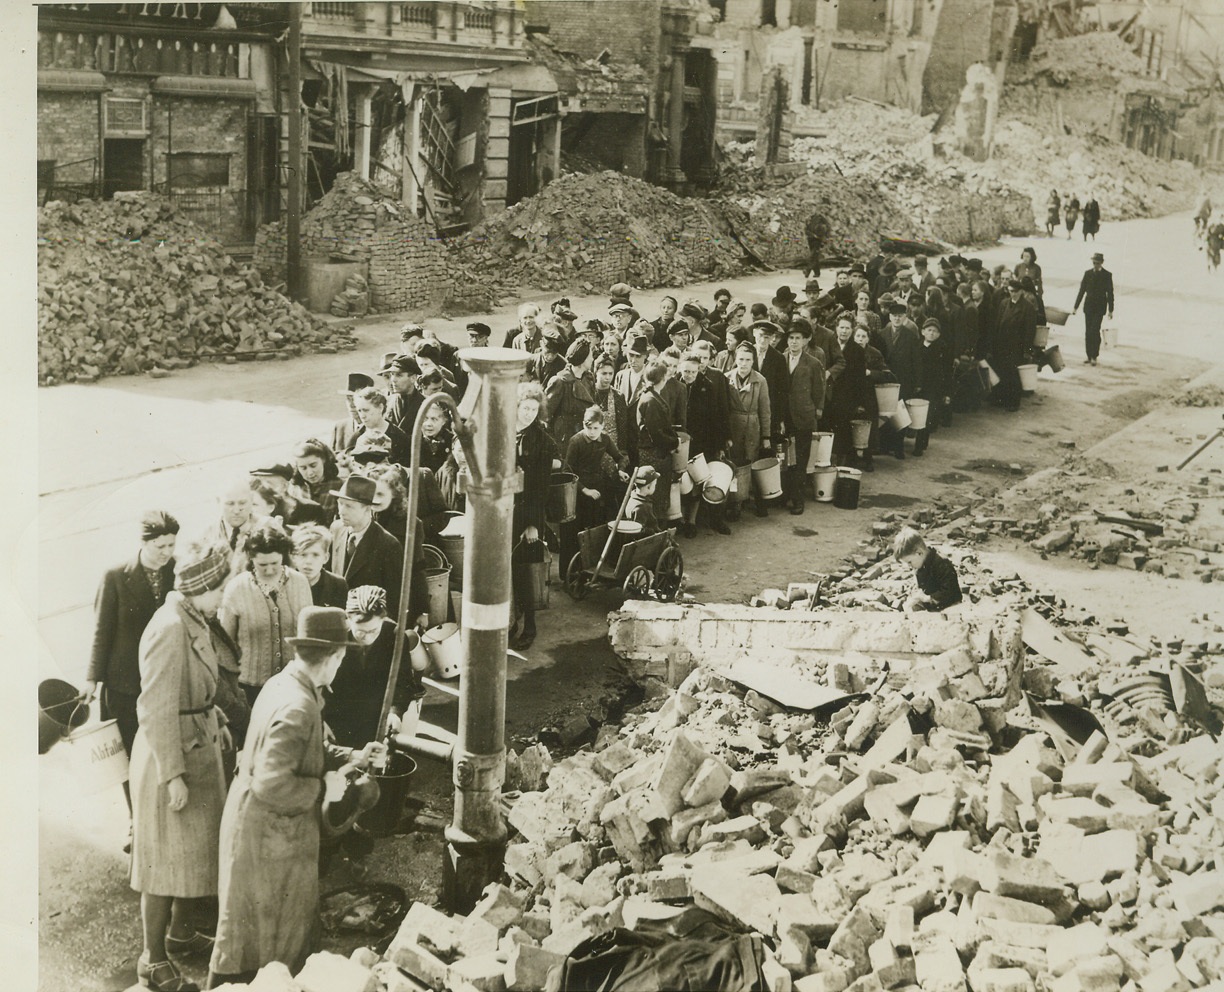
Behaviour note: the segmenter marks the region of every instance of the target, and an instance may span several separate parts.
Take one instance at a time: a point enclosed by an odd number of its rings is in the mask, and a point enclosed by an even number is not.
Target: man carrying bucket
[[[1084,302],[1086,364],[1096,366],[1099,354],[1101,341],[1100,331],[1103,318],[1107,315],[1112,320],[1114,312],[1114,291],[1112,273],[1103,267],[1104,256],[1099,252],[1091,255],[1092,268],[1084,272],[1073,308],[1073,315],[1078,312],[1081,302]]]

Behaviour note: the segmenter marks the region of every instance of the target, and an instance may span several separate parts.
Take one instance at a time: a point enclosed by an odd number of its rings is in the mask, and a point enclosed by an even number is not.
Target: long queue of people
[[[103,717],[116,719],[130,760],[132,887],[140,892],[144,942],[137,977],[151,989],[192,989],[170,957],[211,953],[212,982],[250,974],[272,959],[297,967],[311,948],[320,840],[318,810],[324,794],[381,756],[379,738],[423,692],[418,674],[404,665],[386,726],[379,726],[396,628],[409,526],[417,549],[410,575],[408,622],[421,625],[428,610],[424,552],[464,508],[464,453],[445,408],[434,405],[422,419],[418,515],[408,519],[412,431],[425,397],[440,390],[461,397],[469,376],[457,351],[418,324],[406,324],[375,375],[353,371],[341,387],[347,413],[326,439],[306,438],[280,462],[256,467],[221,494],[212,526],[191,541],[178,541],[178,520],[163,510],[143,517],[137,556],[105,574],[99,589],[86,697],[100,696]],[[501,344],[530,353],[516,411],[517,457],[525,482],[514,503],[513,564],[540,563],[556,541],[565,563],[579,529],[602,526],[628,504],[639,519],[675,522],[682,536],[695,537],[700,523],[725,536],[746,506],[767,517],[770,501],[752,493],[743,472],[763,455],[777,455],[788,510],[800,515],[813,494],[808,470],[814,434],[832,434],[831,461],[871,472],[875,456],[922,456],[934,431],[988,401],[1014,412],[1022,399],[1018,365],[1039,355],[1034,336],[1041,321],[1041,271],[1030,248],[1014,271],[985,271],[979,260],[952,255],[931,272],[925,259],[875,258],[840,271],[826,292],[812,279],[801,295],[782,285],[768,304],[742,302],[720,289],[708,309],[699,301],[664,297],[653,319],[638,312],[626,284],[612,286],[606,314],[582,321],[564,298],[547,308],[525,303]],[[688,458],[730,464],[742,481],[709,500],[696,487],[675,505],[672,486],[682,437]],[[927,400],[928,422],[916,432],[881,416],[875,386],[890,383],[898,400]],[[549,489],[559,468],[576,476],[576,513],[561,522],[548,514]],[[510,643],[526,648],[536,636],[534,602],[517,594]],[[470,346],[490,344],[490,326],[476,321],[466,327]]]

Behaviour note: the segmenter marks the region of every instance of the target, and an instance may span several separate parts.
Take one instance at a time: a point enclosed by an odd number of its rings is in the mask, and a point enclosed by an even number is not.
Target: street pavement
[[[744,520],[729,539],[706,535],[683,544],[692,595],[711,601],[742,601],[765,585],[784,585],[833,568],[841,557],[856,550],[880,512],[908,511],[938,496],[971,502],[1015,480],[1013,464],[1024,474],[1060,461],[1062,440],[1083,450],[1109,436],[1204,370],[1224,360],[1224,274],[1210,275],[1192,239],[1189,215],[1105,225],[1095,245],[1057,238],[1016,239],[976,254],[989,265],[1017,262],[1023,245],[1033,245],[1043,268],[1047,302],[1069,309],[1092,250],[1101,250],[1115,278],[1122,346],[1105,352],[1098,368],[1084,367],[1082,317],[1052,331],[1069,364],[1061,375],[1043,371],[1037,395],[1015,416],[988,409],[936,434],[923,460],[877,459],[878,471],[864,479],[862,509],[854,513],[811,504],[802,518],[775,511],[768,520]],[[163,379],[117,378],[86,386],[70,385],[38,390],[39,500],[25,540],[37,542],[38,582],[16,587],[30,616],[38,618],[38,675],[81,682],[88,658],[94,591],[104,569],[136,553],[136,521],[143,510],[159,506],[175,512],[188,532],[215,519],[217,494],[253,466],[286,459],[291,445],[311,435],[326,437],[345,408],[337,392],[349,371],[375,371],[383,351],[394,350],[400,319],[378,318],[359,326],[357,352],[269,362],[202,366]],[[77,790],[61,748],[40,761],[40,913],[45,976],[71,976],[81,990],[111,988],[139,949],[134,898],[127,888],[121,847],[127,817],[119,790],[92,796]],[[606,645],[606,611],[617,606],[615,597],[599,592],[575,605],[554,585],[552,610],[540,615],[540,636],[525,662],[511,661],[507,706],[510,736],[527,736],[622,690],[616,663]],[[720,283],[748,302],[768,301],[780,284],[802,288],[803,277],[792,271],[756,275]],[[488,316],[425,320],[445,340],[461,344],[467,319],[485,319],[494,329],[494,341],[514,322],[513,305]],[[570,297],[580,316],[601,314],[607,297]],[[716,285],[708,282],[669,292],[709,303]],[[651,317],[665,289],[634,293],[638,309]],[[434,698],[430,717],[453,726],[454,704]],[[449,787],[444,771],[429,780],[444,804]]]

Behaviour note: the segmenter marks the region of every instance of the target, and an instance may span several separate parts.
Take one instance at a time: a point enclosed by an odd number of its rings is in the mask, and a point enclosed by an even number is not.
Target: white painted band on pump
[[[495,604],[464,603],[462,609],[463,625],[470,629],[486,631],[508,629],[510,617],[510,604],[508,600]]]

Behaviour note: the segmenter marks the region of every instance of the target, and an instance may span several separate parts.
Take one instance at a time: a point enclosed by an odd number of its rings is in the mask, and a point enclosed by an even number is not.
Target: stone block
[[[595,755],[592,766],[600,775],[610,782],[619,774],[641,759],[642,755],[622,740],[617,740],[606,748]]]
[[[1107,829],[1109,809],[1091,799],[1081,796],[1056,797],[1051,795],[1043,798],[1037,805],[1047,820],[1071,824],[1087,834],[1097,833]]]
[[[682,795],[685,788],[709,756],[700,748],[691,742],[682,731],[676,731],[665,749],[662,764],[651,784],[656,803],[665,817],[672,816],[685,806]]]
[[[519,944],[511,950],[504,967],[504,981],[508,992],[535,992],[546,987],[551,973],[562,966],[566,956],[536,946]]]
[[[941,795],[924,795],[919,800],[910,815],[910,829],[918,838],[924,838],[936,832],[950,828],[952,824],[959,806],[959,801],[955,796]]]
[[[443,955],[449,955],[454,952],[457,935],[457,920],[423,903],[414,902],[400,925],[396,940],[402,938],[419,943]]]
[[[745,875],[717,862],[696,867],[689,878],[695,904],[725,919],[766,936],[773,934],[777,910],[782,894],[773,878],[764,874]]]
[[[582,881],[582,904],[588,908],[607,905],[615,899],[617,894],[616,883],[623,870],[623,866],[616,860],[596,866]]]
[[[464,918],[456,918],[458,922],[455,946],[457,952],[464,956],[478,956],[496,951],[498,944],[498,928],[486,920],[475,916],[471,916]]]
[[[506,963],[495,953],[485,953],[462,958],[450,966],[448,973],[448,985],[453,989],[458,988],[462,985],[485,992],[505,992],[507,986],[505,977]]]
[[[977,733],[982,728],[982,719],[978,708],[971,703],[958,699],[951,699],[938,702],[934,707],[933,718],[936,725],[952,730],[968,733]]]
[[[432,988],[439,989],[446,985],[448,974],[448,964],[433,953],[411,940],[402,941],[398,935],[388,950],[388,956],[396,966]]]
[[[892,721],[885,730],[877,734],[875,741],[867,751],[857,760],[856,764],[861,773],[886,765],[905,754],[914,736],[907,714],[903,714]]]
[[[1036,855],[1048,862],[1065,881],[1074,884],[1096,881],[1104,881],[1136,867],[1143,850],[1141,838],[1129,831],[1109,830],[1090,836],[1069,825],[1062,825],[1060,831],[1048,833],[1043,831]]]
[[[1054,975],[1061,975],[1075,968],[1078,962],[1086,958],[1098,957],[1107,953],[1107,933],[1095,924],[1090,922],[1085,922],[1076,926],[1063,929],[1052,936],[1046,948],[1048,967]],[[1121,973],[1121,964],[1119,960],[1119,978]]]
[[[544,865],[544,879],[549,884],[554,884],[558,875],[562,874],[576,881],[581,881],[590,871],[594,863],[594,852],[590,844],[582,842],[573,842],[557,850],[546,858]]]
[[[755,816],[744,815],[721,822],[708,822],[701,832],[701,843],[720,843],[738,840],[743,840],[754,846],[764,841],[767,833]]]
[[[943,938],[915,951],[914,958],[917,982],[924,992],[968,992],[964,972],[956,946],[950,938]]]
[[[994,850],[985,855],[982,876],[982,887],[989,892],[1026,901],[1047,904],[1061,900],[1065,894],[1063,880],[1050,863],[1039,857],[1020,857],[1001,850]]]
[[[903,905],[894,905],[889,908],[885,918],[884,937],[892,947],[900,951],[907,951],[911,949],[915,930],[915,914],[912,907]]]
[[[817,876],[810,872],[802,870],[785,862],[778,867],[775,876],[775,880],[782,891],[793,893],[809,894],[817,880]]]
[[[701,765],[688,784],[684,787],[681,797],[685,805],[692,807],[702,806],[713,801],[720,800],[730,785],[730,772],[723,763],[713,758],[707,758]]]
[[[1022,968],[986,968],[975,970],[971,968],[969,974],[972,992],[1035,992],[1035,984],[1032,976]]]
[[[523,903],[512,890],[498,883],[490,883],[483,891],[481,900],[475,906],[469,916],[485,920],[500,931],[518,924],[523,914]]]
[[[302,992],[374,992],[378,987],[378,980],[371,970],[343,956],[330,952],[318,952],[309,957],[295,979]]]
[[[1097,788],[1128,785],[1134,780],[1135,768],[1128,760],[1120,762],[1099,762],[1087,765],[1075,764],[1068,765],[1064,771],[1060,784],[1062,791],[1077,796],[1091,796]]]
[[[1062,928],[1058,926],[1019,922],[1012,920],[1000,920],[988,917],[977,919],[977,925],[984,937],[999,943],[1022,947],[1045,949],[1056,935],[1062,932]]]
[[[1158,957],[1154,954],[1151,965],[1139,979],[1137,984],[1141,992],[1189,992],[1190,984],[1178,969],[1172,955]]]
[[[910,816],[899,807],[887,789],[878,787],[868,791],[864,798],[864,808],[867,816],[877,828],[886,830],[893,836],[899,836],[910,830]]]
[[[539,884],[543,878],[543,850],[539,845],[528,843],[508,844],[505,856],[505,868],[508,875],[521,880],[529,886]]]
[[[648,785],[655,775],[661,762],[661,755],[652,755],[640,759],[616,774],[613,779],[613,787],[619,795],[623,795],[644,787]]]
[[[672,816],[667,825],[668,836],[673,848],[680,849],[684,847],[687,839],[694,830],[702,828],[709,824],[715,824],[727,819],[727,813],[720,801],[714,800],[700,807],[683,809]]]
[[[1217,869],[1173,878],[1169,887],[1174,905],[1183,917],[1200,916],[1224,905],[1224,870]]]
[[[689,899],[691,895],[691,890],[688,873],[684,872],[653,872],[645,876],[646,888],[646,893],[652,900],[663,901],[676,901]]]
[[[1075,967],[1057,978],[1050,985],[1051,992],[1118,992],[1124,970],[1120,959],[1112,955],[1102,955],[1079,959]]]
[[[530,792],[521,795],[512,807],[508,816],[509,825],[519,832],[526,840],[547,846],[551,850],[562,845],[570,840],[576,819],[572,822],[558,816],[556,804],[552,803],[546,793]]]
[[[979,892],[973,897],[972,906],[975,916],[979,918],[988,918],[1043,925],[1054,925],[1057,921],[1054,913],[1048,908],[1039,904],[986,892]]]
[[[811,941],[806,932],[798,926],[788,926],[779,921],[777,926],[778,936],[778,944],[777,955],[779,963],[793,976],[805,976],[811,971],[813,957]]]

